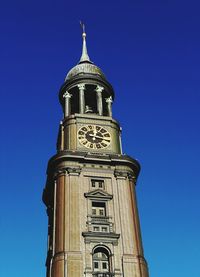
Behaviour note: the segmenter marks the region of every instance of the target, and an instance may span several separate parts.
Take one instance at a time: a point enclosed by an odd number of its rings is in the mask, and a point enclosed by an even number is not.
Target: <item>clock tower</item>
[[[48,222],[48,250],[46,264],[47,270],[46,277],[123,277],[148,277],[148,269],[143,252],[136,196],[135,187],[140,168],[138,161],[122,153],[121,142],[121,129],[119,123],[112,117],[112,104],[114,100],[114,92],[112,87],[101,70],[89,58],[86,45],[86,34],[83,27],[83,43],[81,59],[78,64],[69,71],[59,92],[59,98],[63,111],[63,118],[60,124],[57,142],[57,154],[50,159],[48,164],[46,185],[43,194],[43,200],[47,208]]]

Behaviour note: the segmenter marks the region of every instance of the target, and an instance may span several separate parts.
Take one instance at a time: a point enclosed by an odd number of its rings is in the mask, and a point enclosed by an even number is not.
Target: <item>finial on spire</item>
[[[85,33],[85,24],[81,21],[80,20],[81,29],[82,27],[82,32]]]
[[[82,53],[80,60],[80,62],[86,62],[84,61],[88,62],[91,62],[87,52],[86,40],[85,25],[85,24],[80,21],[80,23],[82,30],[82,36],[83,40]]]

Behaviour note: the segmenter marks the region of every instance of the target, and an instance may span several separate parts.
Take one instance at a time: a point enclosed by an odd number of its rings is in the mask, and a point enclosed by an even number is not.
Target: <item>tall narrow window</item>
[[[103,247],[99,247],[95,249],[93,255],[93,269],[95,273],[98,273],[97,277],[98,276],[108,276],[103,274],[105,273],[109,273],[110,271],[109,253],[108,250]]]

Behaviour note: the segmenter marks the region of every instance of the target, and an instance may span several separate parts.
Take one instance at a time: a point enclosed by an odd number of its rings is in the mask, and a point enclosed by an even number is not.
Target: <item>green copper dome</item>
[[[66,81],[76,76],[84,74],[88,74],[97,75],[104,78],[105,80],[105,76],[99,67],[98,67],[92,63],[86,62],[81,62],[70,70],[67,75],[65,79],[65,81]]]

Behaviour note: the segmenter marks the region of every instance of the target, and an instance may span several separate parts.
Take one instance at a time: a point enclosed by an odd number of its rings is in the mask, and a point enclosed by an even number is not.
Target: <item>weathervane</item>
[[[81,20],[80,23],[82,30],[82,36],[83,40],[82,53],[81,57],[80,62],[86,62],[86,61],[91,63],[90,59],[87,52],[86,40],[85,25]]]
[[[81,20],[80,23],[82,30],[83,34],[85,34],[85,25]]]

